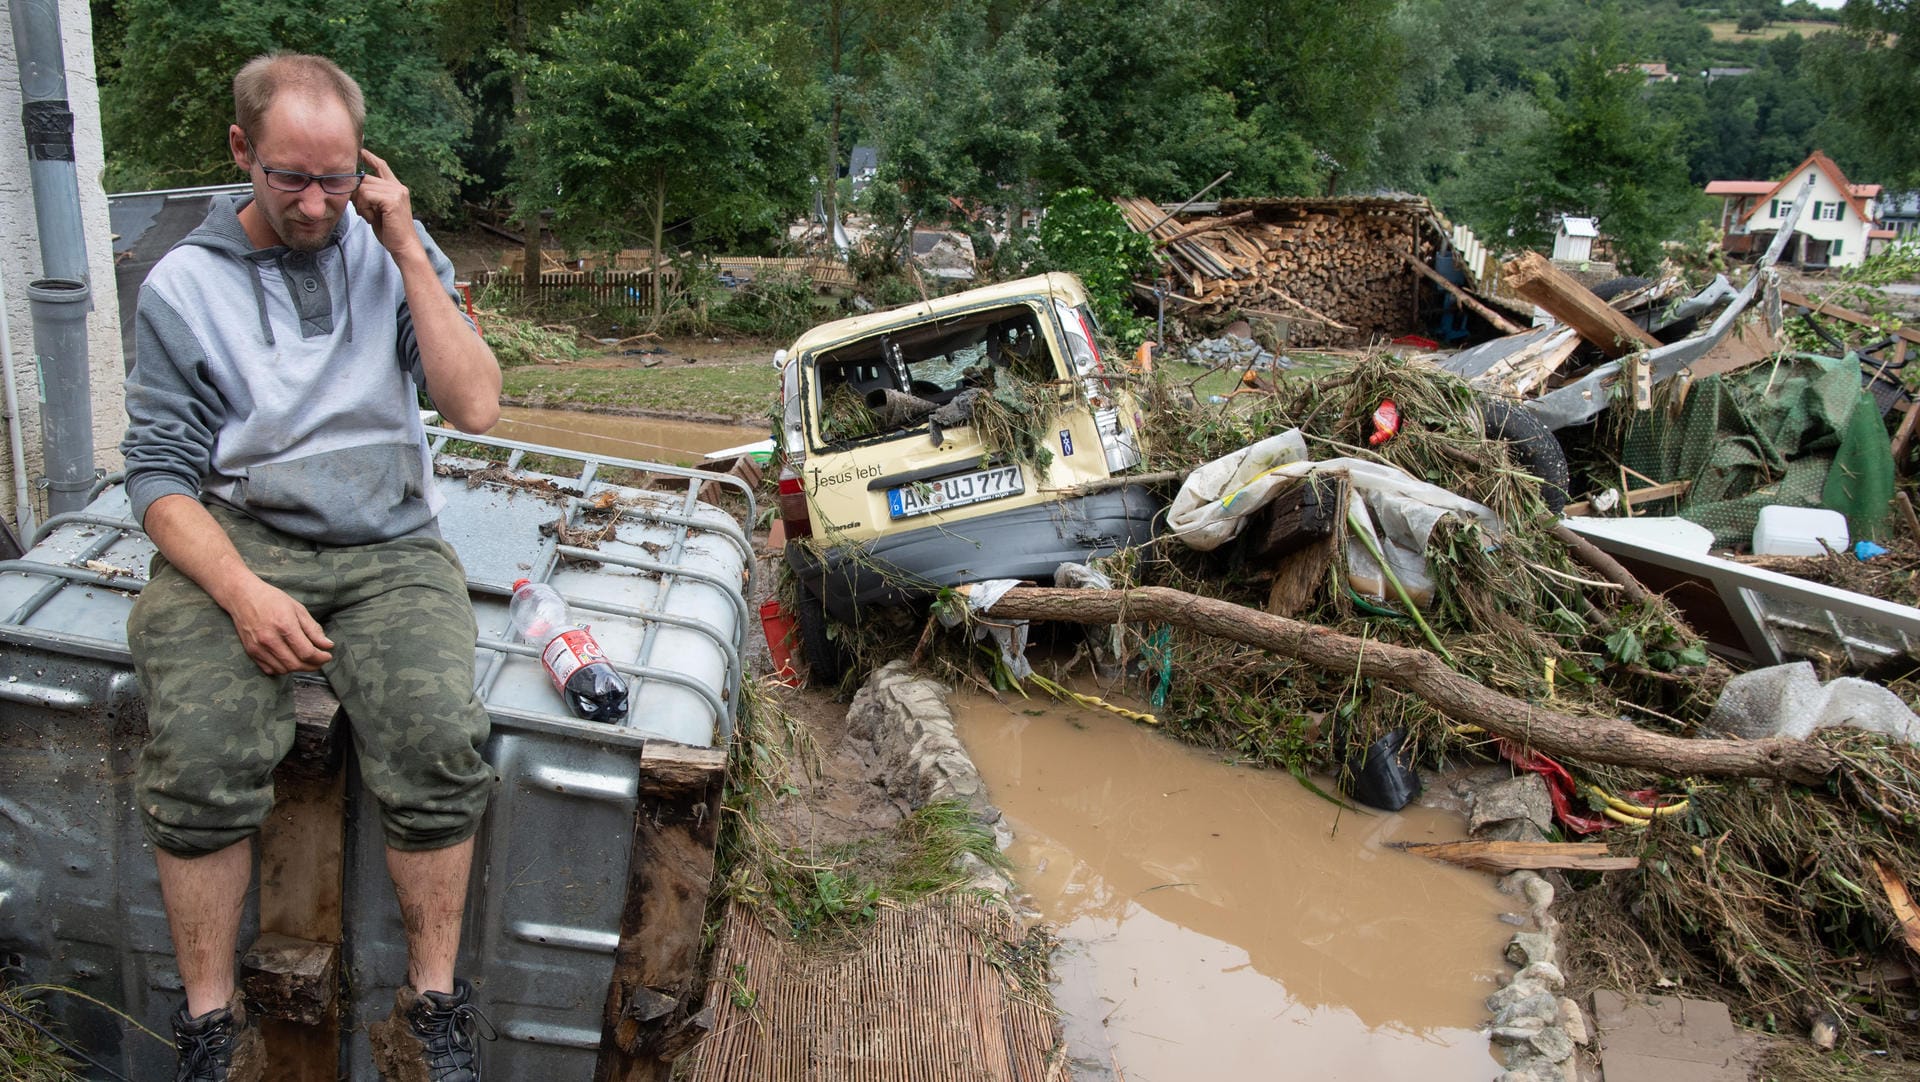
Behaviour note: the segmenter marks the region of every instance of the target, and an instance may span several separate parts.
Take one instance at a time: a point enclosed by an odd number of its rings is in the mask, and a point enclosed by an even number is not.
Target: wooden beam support
[[[1642,504],[1668,498],[1684,496],[1690,490],[1692,483],[1691,479],[1659,484],[1646,488],[1636,489],[1623,495],[1622,500],[1630,508],[1637,507]],[[1579,517],[1592,515],[1591,501],[1582,501],[1566,506],[1562,513],[1566,517]]]
[[[1527,252],[1502,266],[1502,276],[1504,284],[1574,329],[1610,359],[1616,359],[1643,347],[1658,347],[1660,342],[1539,253]]]
[[[1413,269],[1443,289],[1506,335],[1523,333],[1527,330],[1504,317],[1440,274],[1424,262],[1403,251],[1400,256]]]
[[[339,1074],[340,1021],[337,991],[344,902],[345,771],[340,768],[346,721],[328,687],[303,682],[295,684],[296,738],[294,748],[274,773],[276,801],[256,840],[260,866],[259,911],[261,936],[247,949],[243,965],[245,987],[262,1007],[261,1029],[277,1079],[289,1082],[335,1082]]]
[[[643,750],[621,933],[603,1019],[603,1042],[593,1082],[667,1082],[674,1058],[711,1023],[712,1013],[701,1007],[705,978],[699,971],[707,900],[713,879],[727,751],[649,742]]]

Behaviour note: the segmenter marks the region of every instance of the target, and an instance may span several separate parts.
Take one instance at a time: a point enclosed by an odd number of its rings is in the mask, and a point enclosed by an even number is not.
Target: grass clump
[[[0,1076],[13,1082],[78,1082],[86,1077],[79,1062],[43,1031],[50,1030],[50,1023],[40,1005],[14,989],[0,987]]]
[[[779,373],[770,365],[699,366],[673,363],[654,368],[607,368],[524,366],[503,371],[503,398],[515,404],[554,408],[570,408],[641,414],[651,413],[752,424],[766,415],[769,401],[778,397]]]

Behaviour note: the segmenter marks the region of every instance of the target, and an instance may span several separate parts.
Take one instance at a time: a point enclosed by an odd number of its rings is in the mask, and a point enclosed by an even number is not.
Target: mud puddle
[[[958,732],[1017,837],[1011,855],[1020,883],[1061,938],[1056,990],[1078,1079],[1166,1082],[1197,1078],[1257,1078],[1486,1080],[1500,1071],[1478,1029],[1512,929],[1496,918],[1511,907],[1488,877],[1383,848],[1386,842],[1451,840],[1464,834],[1458,817],[1418,807],[1395,815],[1343,812],[1283,774],[1234,766],[1109,713],[1038,700],[1001,703],[961,690],[952,699]]]
[[[500,423],[488,434],[501,438],[550,446],[582,453],[696,467],[707,453],[764,439],[769,435],[764,429],[650,418],[641,418],[566,410],[502,406]]]

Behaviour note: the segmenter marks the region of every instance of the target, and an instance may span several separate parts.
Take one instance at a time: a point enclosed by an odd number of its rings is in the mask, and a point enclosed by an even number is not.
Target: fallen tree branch
[[[1558,523],[1551,528],[1553,536],[1563,542],[1577,559],[1625,591],[1626,598],[1633,603],[1645,604],[1649,597],[1648,591],[1624,566],[1567,526]]]
[[[1837,759],[1818,744],[1790,739],[1684,739],[1646,731],[1619,719],[1567,715],[1505,695],[1454,671],[1426,650],[1355,638],[1319,626],[1164,587],[1142,587],[1124,591],[1018,588],[1010,589],[990,610],[994,616],[1095,624],[1163,622],[1259,648],[1333,672],[1372,679],[1416,695],[1454,721],[1475,724],[1489,732],[1550,755],[1647,770],[1670,776],[1696,775],[1775,778],[1812,783],[1838,767]]]

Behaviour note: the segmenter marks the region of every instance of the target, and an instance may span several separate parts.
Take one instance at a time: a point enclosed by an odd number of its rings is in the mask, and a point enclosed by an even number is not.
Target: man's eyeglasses
[[[261,163],[254,151],[250,136],[243,136],[247,143],[249,156],[261,169],[269,187],[282,192],[295,193],[302,192],[311,184],[317,183],[323,192],[330,195],[346,195],[355,192],[361,184],[366,174],[362,171],[334,174],[312,174],[296,171],[270,168]]]

